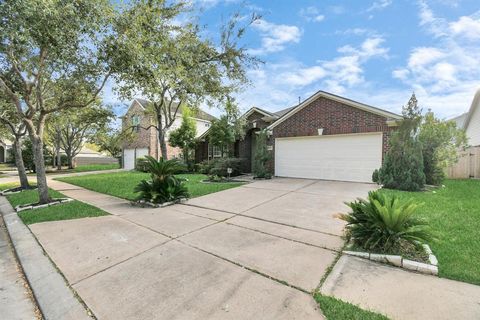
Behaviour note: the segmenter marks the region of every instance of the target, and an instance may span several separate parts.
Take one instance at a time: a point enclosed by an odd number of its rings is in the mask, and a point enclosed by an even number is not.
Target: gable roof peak
[[[297,105],[293,107],[285,109],[280,111],[287,111],[282,115],[280,116],[278,120],[271,124],[268,128],[269,130],[273,128],[308,105],[312,102],[321,97],[337,101],[350,106],[356,108],[382,116],[388,119],[397,120],[402,119],[402,116],[389,111],[388,111],[359,102],[321,90],[319,90],[308,98]]]

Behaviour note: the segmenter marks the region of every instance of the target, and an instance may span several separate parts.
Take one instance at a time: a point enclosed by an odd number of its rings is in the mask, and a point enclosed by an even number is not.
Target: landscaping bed
[[[20,212],[18,214],[25,224],[30,224],[48,221],[52,221],[73,219],[89,217],[95,217],[109,214],[100,209],[82,202],[74,200],[70,202],[38,209],[34,210],[28,210]],[[38,195],[37,190],[27,190],[20,193],[17,193],[6,196],[8,200],[13,207],[22,206],[29,204],[38,202]],[[53,198],[66,198],[62,193],[49,189],[49,195]],[[13,184],[4,184],[0,186],[0,190],[2,189],[11,188]]]
[[[431,191],[419,192],[408,192],[383,189],[379,192],[397,196],[402,199],[408,199],[412,198],[419,203],[424,203],[417,210],[418,215],[427,221],[438,240],[429,244],[438,259],[439,269],[439,276],[480,285],[480,256],[478,252],[480,245],[480,240],[478,236],[480,228],[480,180],[470,180],[446,180],[443,187]]]
[[[151,176],[147,173],[132,171],[120,172],[69,177],[55,178],[57,180],[80,186],[87,189],[133,201],[139,195],[134,192],[135,187],[139,184],[141,180],[148,180]],[[207,179],[207,176],[202,174],[180,174],[176,177],[187,179],[185,183],[192,198],[236,187],[243,184],[239,182],[217,183],[202,183],[202,181]]]

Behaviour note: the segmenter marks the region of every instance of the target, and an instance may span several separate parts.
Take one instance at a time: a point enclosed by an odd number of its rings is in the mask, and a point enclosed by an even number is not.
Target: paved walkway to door
[[[31,225],[31,230],[74,288],[99,319],[148,319],[323,319],[321,312],[309,293],[316,289],[321,279],[343,245],[342,235],[343,223],[332,216],[348,209],[342,202],[366,195],[373,185],[354,183],[319,181],[300,179],[273,179],[254,183],[190,200],[185,204],[156,209],[131,207],[128,201],[90,191],[58,181],[51,181],[49,186],[73,198],[95,205],[112,214],[112,216],[42,223]]]

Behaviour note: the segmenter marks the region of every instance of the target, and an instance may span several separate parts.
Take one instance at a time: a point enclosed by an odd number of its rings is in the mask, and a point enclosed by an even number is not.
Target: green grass
[[[479,252],[480,244],[480,180],[445,180],[445,187],[426,192],[408,192],[389,190],[380,191],[387,194],[394,194],[403,199],[412,198],[416,201],[425,204],[417,210],[419,215],[428,221],[438,240],[429,244],[439,261],[439,276],[480,285],[480,256]]]
[[[19,186],[19,183],[15,182],[10,182],[12,183],[8,183],[0,184],[0,191],[2,191],[8,189],[14,188]]]
[[[109,214],[100,209],[82,202],[76,200],[71,202],[40,209],[23,211],[18,214],[25,224],[30,224],[48,221],[66,220],[89,217],[95,217]],[[27,190],[17,194],[8,195],[7,198],[13,207],[26,204],[38,202],[38,194],[36,190]],[[66,197],[59,192],[50,189],[49,192],[50,196],[55,198]],[[18,186],[16,183],[0,184],[0,190]]]
[[[84,165],[80,165],[76,167],[73,169],[69,169],[65,167],[62,167],[62,170],[58,171],[57,172],[56,168],[48,167],[47,170],[46,174],[49,175],[67,174],[72,173],[86,172],[93,171],[100,171],[105,170],[120,169],[120,165],[117,163],[113,163],[115,164],[100,164]],[[34,176],[37,174],[33,172],[30,172],[26,174],[30,176]]]
[[[120,172],[69,177],[55,178],[62,181],[83,187],[87,189],[99,192],[130,200],[134,200],[138,195],[133,191],[136,185],[143,179],[147,180],[150,178],[149,174],[135,171],[130,171],[126,172]],[[181,174],[177,176],[189,179],[186,183],[188,189],[191,197],[197,197],[239,186],[243,183],[234,182],[228,183],[202,183],[200,182],[208,177],[202,174]]]
[[[314,296],[315,300],[318,302],[321,309],[327,320],[333,320],[388,320],[388,318],[382,315],[369,311],[364,310],[350,303],[344,302],[335,298],[326,296],[316,293]]]

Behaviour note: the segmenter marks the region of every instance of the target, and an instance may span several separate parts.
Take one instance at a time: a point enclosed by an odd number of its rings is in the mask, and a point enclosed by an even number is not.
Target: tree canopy
[[[31,139],[36,169],[40,203],[47,203],[49,199],[43,152],[43,140],[46,120],[50,114],[73,108],[82,108],[93,103],[113,71],[114,66],[107,56],[109,42],[105,42],[106,37],[111,31],[111,21],[114,12],[111,3],[107,0],[48,1],[38,0],[4,0],[0,4],[0,89],[10,101],[18,116],[25,125]]]
[[[424,117],[419,132],[419,139],[422,144],[422,150],[424,161],[424,167],[427,184],[437,185],[441,183],[445,175],[445,169],[458,161],[458,150],[467,146],[467,138],[464,130],[457,128],[455,121],[446,121],[436,118],[432,111],[428,111]]]
[[[151,111],[155,118],[162,155],[166,159],[166,132],[172,125],[180,109],[187,105],[194,108],[203,103],[223,106],[227,97],[247,83],[246,67],[256,65],[257,60],[249,55],[244,47],[238,46],[238,39],[244,35],[245,26],[239,26],[241,20],[239,15],[234,15],[230,21],[222,28],[218,42],[205,38],[199,25],[193,22],[187,22],[179,25],[177,21],[181,15],[188,13],[187,2],[178,1],[173,4],[162,0],[146,1],[134,0],[125,9],[125,13],[117,19],[114,27],[115,35],[115,50],[118,54],[116,64],[121,65],[117,78],[121,84],[119,91],[124,97],[132,98],[133,94],[140,92],[151,101]],[[253,15],[250,22],[257,18]]]

